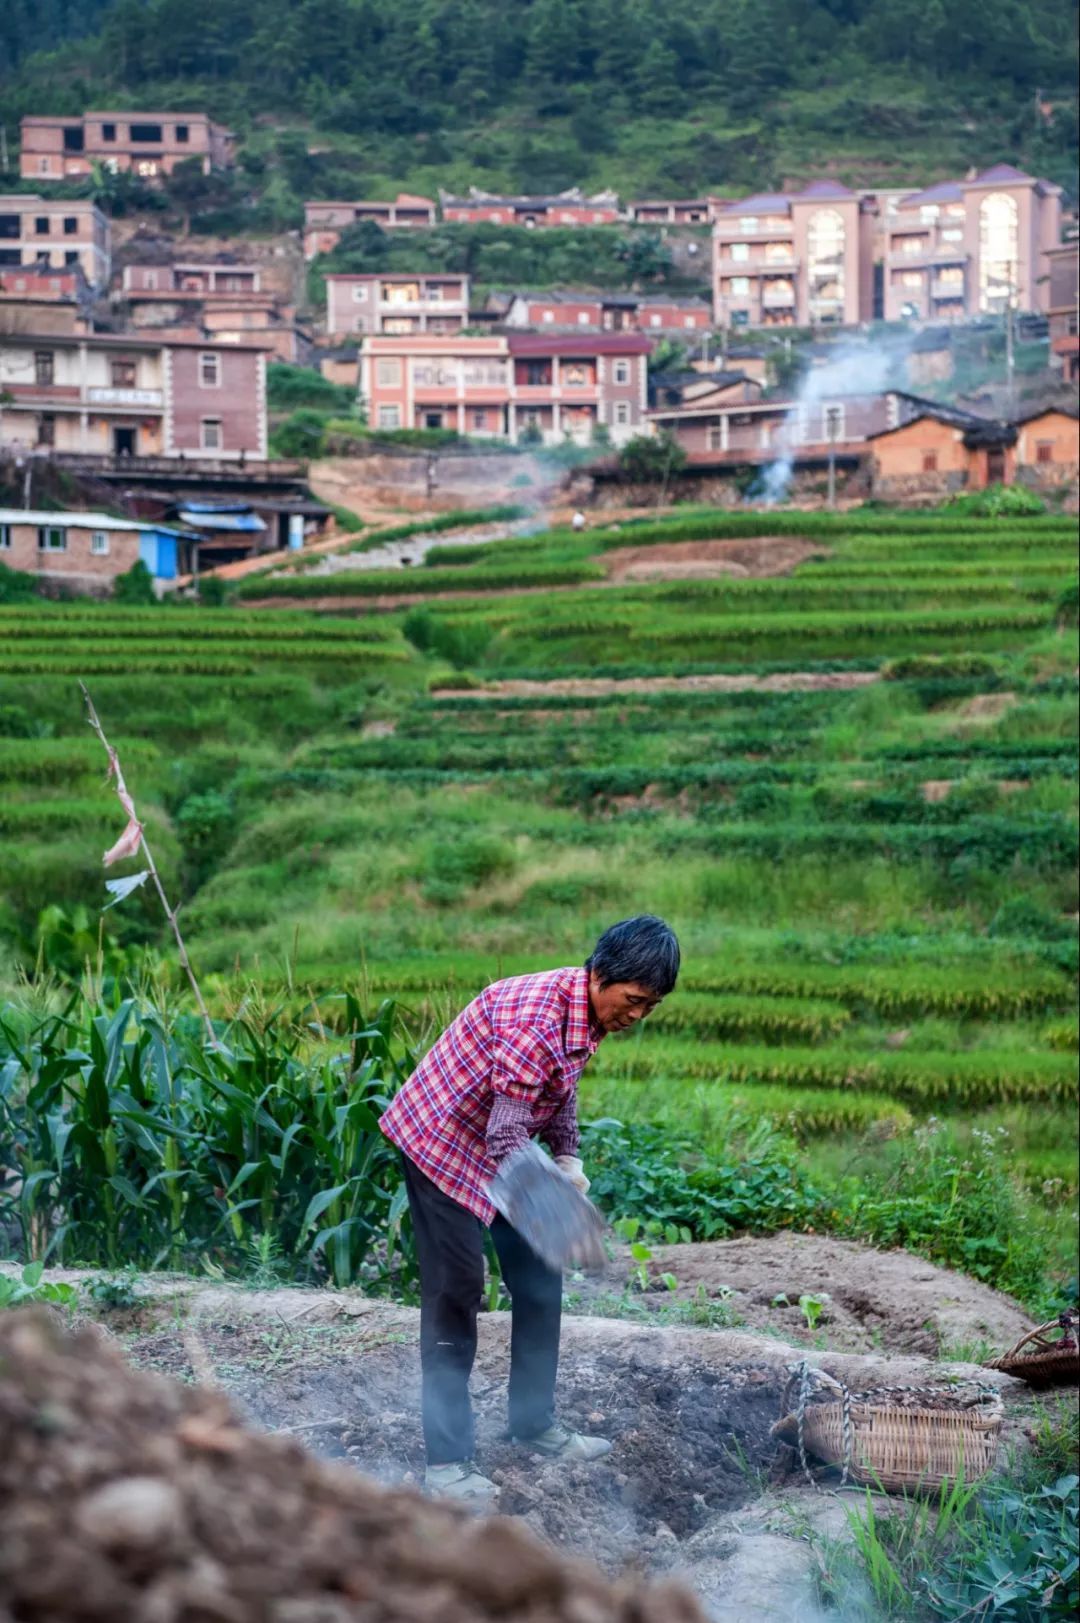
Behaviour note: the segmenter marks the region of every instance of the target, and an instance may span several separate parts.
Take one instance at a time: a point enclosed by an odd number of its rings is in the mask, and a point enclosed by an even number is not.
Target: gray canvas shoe
[[[424,1485],[426,1493],[434,1497],[463,1501],[489,1502],[497,1498],[500,1491],[498,1485],[482,1475],[471,1460],[427,1467],[425,1474]]]
[[[590,1463],[608,1454],[614,1445],[607,1439],[573,1432],[557,1423],[536,1436],[528,1438],[513,1438],[514,1442],[548,1458],[571,1462],[581,1462]]]

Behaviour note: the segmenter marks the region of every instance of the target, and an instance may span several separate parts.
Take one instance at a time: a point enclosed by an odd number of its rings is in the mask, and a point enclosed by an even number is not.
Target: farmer
[[[583,1069],[606,1033],[627,1029],[654,1009],[675,984],[681,956],[674,932],[657,917],[642,915],[615,924],[603,934],[585,964],[492,983],[446,1029],[380,1118],[383,1132],[403,1153],[405,1181],[416,1241],[421,1291],[422,1417],[427,1457],[426,1487],[438,1496],[489,1501],[500,1491],[473,1463],[474,1432],[468,1385],[477,1345],[476,1321],[484,1286],[483,1230],[488,1225],[512,1305],[509,1416],[511,1438],[535,1452],[564,1461],[593,1461],[611,1450],[608,1440],[570,1432],[554,1420],[554,1397],[560,1337],[562,1275],[545,1264],[491,1202],[487,1186],[500,1162],[538,1136],[572,1184],[584,1193],[590,1187],[578,1155],[577,1086]]]

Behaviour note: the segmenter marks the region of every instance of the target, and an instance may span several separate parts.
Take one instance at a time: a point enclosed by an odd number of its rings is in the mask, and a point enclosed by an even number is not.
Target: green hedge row
[[[241,584],[236,595],[242,598],[286,597],[299,599],[316,597],[414,595],[466,589],[470,591],[498,591],[579,584],[605,578],[602,566],[584,561],[579,563],[482,569],[471,573],[464,582],[459,570],[374,570],[299,577],[276,576],[268,580],[250,578]]]

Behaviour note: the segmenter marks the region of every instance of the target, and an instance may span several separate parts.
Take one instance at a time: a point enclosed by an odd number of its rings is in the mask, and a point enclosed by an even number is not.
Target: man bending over
[[[512,1306],[509,1420],[511,1437],[537,1453],[568,1461],[592,1461],[611,1450],[607,1440],[571,1432],[555,1421],[554,1402],[560,1335],[562,1275],[546,1265],[493,1205],[487,1187],[500,1163],[535,1136],[549,1148],[557,1164],[582,1193],[590,1187],[578,1155],[577,1086],[585,1066],[605,1034],[626,1029],[651,1012],[675,985],[681,958],[676,936],[661,919],[644,914],[611,926],[601,937],[585,965],[506,979],[488,986],[447,1028],[391,1102],[379,1125],[401,1152],[417,1248],[421,1291],[422,1418],[427,1456],[426,1486],[435,1494],[464,1499],[492,1499],[499,1491],[473,1464],[474,1432],[468,1385],[477,1345],[476,1321],[484,1284],[483,1229],[488,1225]]]

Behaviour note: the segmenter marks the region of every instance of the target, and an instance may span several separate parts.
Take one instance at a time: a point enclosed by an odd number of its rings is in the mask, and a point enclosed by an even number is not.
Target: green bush
[[[24,571],[12,569],[0,560],[0,604],[22,603],[38,596],[36,577]]]
[[[1046,505],[1035,493],[1021,485],[992,484],[980,491],[953,497],[943,506],[947,514],[994,518],[1014,518],[1046,514]]]
[[[332,383],[314,369],[280,362],[271,362],[267,368],[267,405],[272,412],[293,412],[298,408],[315,408],[326,413],[348,413],[355,403],[355,391],[347,386]]]
[[[129,570],[116,576],[113,583],[113,597],[116,602],[131,605],[149,605],[157,603],[153,577],[144,560],[138,559]]]

